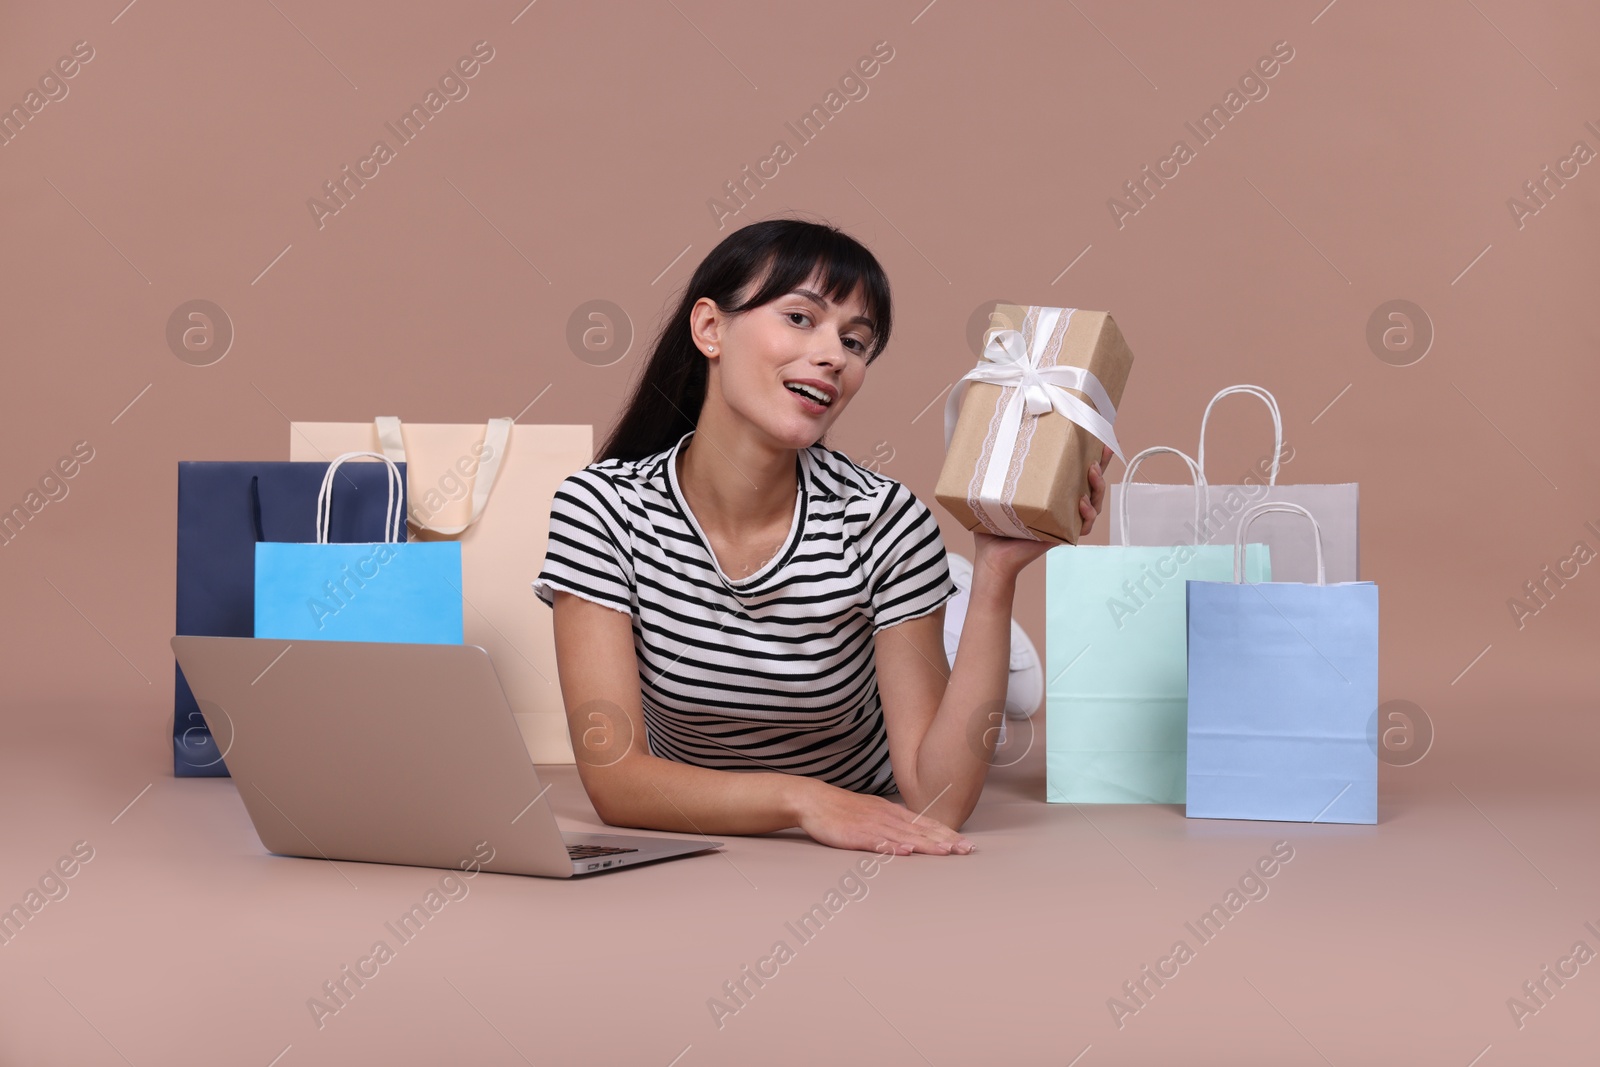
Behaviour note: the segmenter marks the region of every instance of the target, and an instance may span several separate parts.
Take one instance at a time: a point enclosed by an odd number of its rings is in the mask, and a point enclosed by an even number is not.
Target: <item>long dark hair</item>
[[[689,312],[700,297],[710,297],[725,314],[742,313],[784,296],[818,273],[825,296],[841,303],[860,287],[866,314],[876,323],[867,363],[874,361],[890,339],[892,311],[888,279],[875,257],[858,241],[833,226],[792,218],[777,218],[749,224],[726,237],[701,262],[663,325],[623,412],[599,452],[598,460],[643,458],[671,447],[697,424],[708,384],[708,359],[693,342]],[[764,282],[740,303],[738,296],[764,274]]]

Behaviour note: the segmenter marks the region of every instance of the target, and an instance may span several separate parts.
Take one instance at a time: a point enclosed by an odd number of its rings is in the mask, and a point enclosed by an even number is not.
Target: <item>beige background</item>
[[[1117,429],[1128,446],[1194,447],[1204,401],[1220,386],[1253,381],[1278,394],[1294,456],[1284,481],[1361,482],[1363,575],[1382,587],[1382,696],[1423,707],[1439,737],[1423,768],[1385,769],[1386,820],[1399,796],[1430,798],[1472,822],[1444,892],[1532,856],[1583,866],[1510,898],[1484,887],[1469,922],[1493,926],[1511,910],[1559,917],[1430,1016],[1372,1023],[1439,1061],[1465,1064],[1486,1042],[1518,1040],[1501,1003],[1594,913],[1593,815],[1593,751],[1600,564],[1587,565],[1519,630],[1506,601],[1600,530],[1595,304],[1600,163],[1587,164],[1519,227],[1506,202],[1581,140],[1600,151],[1600,14],[1579,2],[1010,3],[532,3],[8,3],[0,13],[0,103],[16,102],[83,39],[95,54],[0,152],[4,221],[0,507],[19,503],[56,461],[86,439],[95,456],[0,554],[10,779],[4,901],[98,820],[154,780],[146,819],[195,817],[255,867],[259,850],[226,784],[167,781],[177,460],[286,457],[288,420],[480,421],[494,414],[607,427],[673,292],[731,226],[792,210],[830,221],[863,240],[885,263],[897,296],[897,330],[829,443],[931,498],[941,454],[942,389],[972,365],[972,315],[997,300],[1111,310],[1137,356]],[[162,946],[186,944],[185,971],[102,1035],[140,1062],[170,1061],[184,1042],[152,1019],[226,1010],[245,1020],[258,996],[286,1019],[219,1046],[265,1064],[303,1022],[298,999],[365,938],[355,932],[279,990],[204,992],[229,940],[222,924],[179,937],[184,908],[165,904],[174,935],[122,943],[53,915],[4,1010],[12,1048],[45,1063],[46,1034],[115,1063],[91,1030]],[[306,202],[370,145],[479,40],[494,57],[344,208],[318,226]],[[1030,874],[1024,862],[997,888],[965,868],[974,920],[1005,938],[1009,894],[1050,915],[1079,873]],[[935,1058],[944,1032],[999,1026],[1006,975],[978,970],[987,990],[969,1015],[900,997],[898,1015]],[[1368,317],[1395,298],[1416,302],[1431,320],[1432,347],[1412,366],[1390,366],[1367,345]],[[168,317],[195,298],[221,305],[235,335],[221,361],[196,367],[168,347]],[[1211,443],[1212,480],[1243,472],[1271,448],[1265,412],[1233,397]],[[569,317],[595,299],[618,304],[636,334],[625,356],[581,359],[566,340]],[[1180,925],[1171,917],[1132,935],[1085,981],[1084,1026],[1105,1026],[1100,1000]],[[1211,144],[1185,130],[1282,40],[1295,54]],[[1595,989],[1575,989],[1541,1018],[1544,1063],[1593,1049]],[[882,40],[894,55],[810,144],[787,129]],[[1183,138],[1196,156],[1119,228],[1106,202]],[[795,156],[721,229],[707,202],[782,139]],[[195,898],[171,842],[126,862],[145,902]],[[1019,1019],[1041,1062],[1067,1062],[1086,1041],[1037,1029],[1066,995],[1041,978]],[[1145,1029],[1235,1052],[1224,1017],[1194,1004],[1205,1026],[1174,1012]],[[1199,875],[1191,911],[1264,850],[1254,838]],[[706,994],[766,944],[752,929],[694,979]],[[1439,980],[1456,930],[1405,957],[1417,982]],[[1019,592],[1017,616],[1043,646],[1042,564]],[[665,867],[604,882],[614,908],[635,907]],[[667,1062],[686,1042],[629,1032],[631,1062]],[[1160,808],[1146,842],[1216,840]],[[374,1049],[383,1044],[406,1004],[394,999],[367,1016]],[[1520,818],[1460,803],[1476,784],[1519,806]],[[1042,795],[1042,769],[1015,767],[1018,805]],[[1332,936],[1312,906],[1281,938]],[[816,1021],[796,996],[764,1033]],[[98,939],[106,951],[67,967],[53,950]],[[806,849],[820,888],[847,858]],[[887,1062],[919,1062],[872,1016]],[[1079,817],[1041,804],[1015,809],[1041,825]],[[971,537],[941,513],[949,549],[971,556]],[[42,972],[85,1006],[75,1016],[35,978]],[[586,817],[575,779],[562,778],[564,814]],[[1378,966],[1396,942],[1373,933],[1362,959]],[[1287,1055],[1319,1063],[1275,1016]],[[212,798],[228,805],[223,825],[197,815]],[[502,997],[502,1026],[530,996]],[[1160,460],[1142,473],[1177,479]]]

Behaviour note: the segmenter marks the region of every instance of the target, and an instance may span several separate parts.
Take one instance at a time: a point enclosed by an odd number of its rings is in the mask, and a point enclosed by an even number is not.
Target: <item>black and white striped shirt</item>
[[[843,454],[817,445],[797,452],[797,502],[788,540],[771,560],[750,576],[731,581],[722,572],[679,487],[675,460],[693,430],[672,448],[643,459],[599,461],[567,477],[553,497],[547,556],[532,588],[550,606],[558,588],[631,615],[649,750],[658,757],[716,769],[779,771],[813,777],[865,794],[896,793],[875,669],[873,634],[886,627],[932,612],[956,593],[937,521],[927,507],[903,484],[857,465]]]

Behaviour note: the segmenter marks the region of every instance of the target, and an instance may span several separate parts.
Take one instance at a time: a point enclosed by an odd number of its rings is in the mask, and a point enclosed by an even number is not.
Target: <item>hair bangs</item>
[[[750,296],[730,311],[743,312],[781,298],[815,279],[820,282],[822,295],[841,304],[859,291],[865,314],[872,322],[872,341],[869,362],[880,354],[890,334],[892,302],[886,277],[876,259],[855,240],[836,230],[817,227],[794,231],[773,244],[759,275],[762,279]]]

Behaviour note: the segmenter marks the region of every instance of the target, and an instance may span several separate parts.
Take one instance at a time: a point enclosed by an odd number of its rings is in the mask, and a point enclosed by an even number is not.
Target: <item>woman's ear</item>
[[[693,343],[705,355],[715,357],[721,348],[720,337],[724,317],[714,301],[706,297],[702,297],[693,305],[690,315],[690,332]]]

